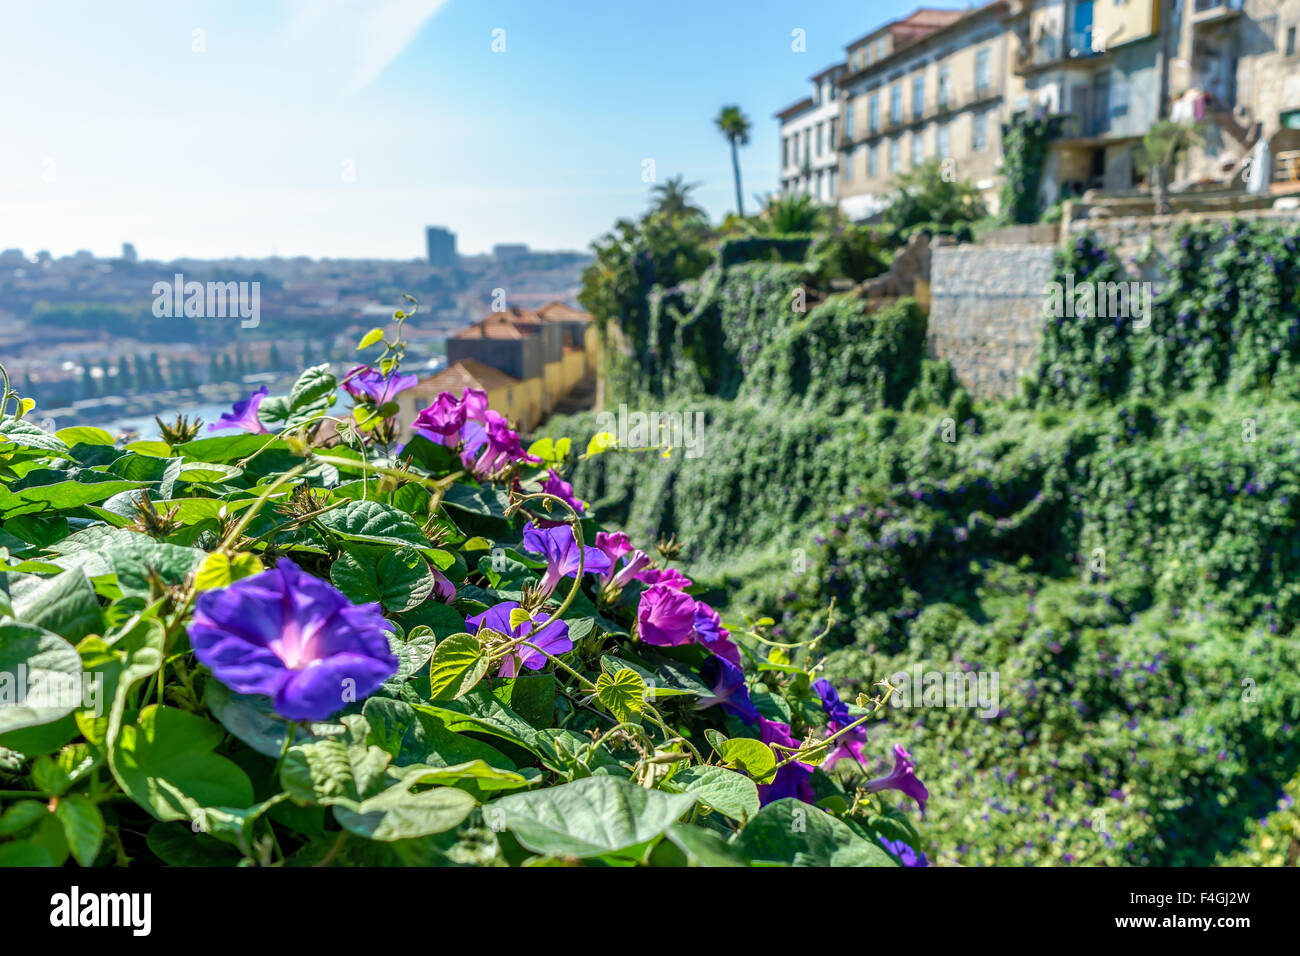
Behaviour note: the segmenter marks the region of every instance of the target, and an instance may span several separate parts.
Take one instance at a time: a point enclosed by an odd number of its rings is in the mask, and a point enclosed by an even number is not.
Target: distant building
[[[0,265],[8,267],[19,267],[26,264],[26,260],[21,249],[15,248],[0,251]]]
[[[937,158],[956,179],[970,180],[980,189],[989,208],[996,209],[1008,43],[1003,21],[1007,4],[995,2],[968,11],[923,9],[878,28],[846,46],[846,68],[839,80],[844,108],[840,193],[840,206],[848,217],[858,220],[874,216],[886,206],[901,174]]]
[[[121,258],[128,263],[137,263],[139,258],[137,251],[134,245],[129,242],[123,242],[122,247]]]
[[[497,263],[502,265],[514,263],[528,256],[530,252],[528,244],[519,243],[515,244],[498,244],[493,247],[493,256]]]
[[[488,393],[489,407],[515,422],[520,431],[530,431],[582,382],[596,376],[599,360],[598,335],[588,314],[559,302],[551,302],[534,311],[516,307],[486,317],[447,338],[446,347],[448,367],[429,379],[425,379],[402,400],[413,403],[405,420],[410,421],[443,390],[459,398],[464,387],[480,388]]]
[[[781,124],[781,191],[783,195],[807,194],[825,203],[833,203],[838,195],[840,93],[836,82],[845,69],[843,64],[835,64],[812,77],[813,94],[775,114]]]
[[[426,227],[426,239],[427,257],[430,264],[436,267],[453,267],[457,265],[456,240],[455,233],[444,227],[436,226]]]

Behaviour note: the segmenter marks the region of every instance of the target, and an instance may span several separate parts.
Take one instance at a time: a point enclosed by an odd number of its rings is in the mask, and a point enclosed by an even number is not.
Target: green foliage
[[[524,552],[520,537],[539,497],[563,514],[561,500],[536,492],[549,468],[565,468],[572,441],[541,443],[546,465],[521,462],[476,481],[443,448],[413,439],[396,462],[384,440],[327,413],[336,384],[326,368],[305,371],[289,394],[263,401],[283,431],[194,437],[182,421],[163,440],[120,447],[98,428],[73,427],[54,436],[3,410],[32,408],[6,386],[0,409],[0,865],[98,865],[752,865],[740,836],[762,816],[758,789],[776,771],[776,757],[751,727],[708,701],[704,645],[658,649],[638,639],[639,580],[606,587],[591,574],[567,579],[550,599],[538,592],[546,562]],[[344,692],[326,720],[288,721],[278,699],[237,692],[195,657],[189,641],[197,601],[253,586],[262,570],[285,558],[383,616],[397,671],[362,701]],[[878,801],[858,805],[820,769],[812,777],[829,803],[805,807],[816,841],[756,839],[764,864],[800,865],[809,859],[877,862]],[[795,720],[800,734],[826,732],[825,716],[809,708],[810,673],[794,667],[746,676],[765,712]],[[562,620],[572,645],[508,671],[503,664],[539,623]],[[508,614],[512,637],[466,620],[506,601],[525,605]],[[739,651],[753,661],[758,634],[731,621]],[[604,526],[573,514],[571,523],[589,543]],[[341,428],[328,446],[317,443],[315,430],[327,417]],[[383,342],[395,369],[402,350],[399,316],[397,339]],[[820,761],[812,749],[789,758]]]
[[[1002,127],[1003,177],[1000,202],[1003,218],[1012,223],[1029,224],[1039,220],[1039,192],[1043,172],[1052,140],[1058,137],[1063,118],[1058,116],[1035,117],[1021,114]]]
[[[1073,316],[1049,316],[1045,324],[1038,371],[1036,399],[1041,404],[1087,404],[1131,394],[1167,399],[1185,392],[1225,387],[1233,391],[1271,386],[1295,395],[1300,352],[1300,225],[1236,221],[1226,224],[1186,224],[1177,231],[1174,249],[1163,265],[1161,280],[1147,316],[1114,316],[1107,294],[1105,308],[1087,304]],[[1058,281],[1073,273],[1076,289],[1087,283],[1124,283],[1127,290],[1134,278],[1113,253],[1101,247],[1092,236],[1082,236],[1058,260]]]
[[[987,216],[987,210],[976,187],[967,180],[959,180],[947,173],[941,160],[933,159],[920,166],[899,174],[897,188],[891,201],[882,214],[883,223],[904,240],[918,230],[969,237],[969,225]]]

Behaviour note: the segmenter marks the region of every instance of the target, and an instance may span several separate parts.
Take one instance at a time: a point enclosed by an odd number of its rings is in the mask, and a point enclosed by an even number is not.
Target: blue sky
[[[635,0],[129,0],[5,0],[0,27],[0,248],[116,254],[122,241],[133,241],[144,258],[292,255],[408,258],[421,255],[423,226],[443,223],[459,234],[461,252],[483,252],[496,242],[526,242],[537,248],[584,248],[619,216],[638,213],[647,204],[642,162],[652,158],[659,180],[680,172],[701,185],[696,195],[715,220],[734,206],[729,152],[710,122],[722,104],[739,103],[756,125],[751,145],[742,151],[745,200],[777,188],[777,110],[809,92],[808,77],[841,57],[844,44],[916,5],[913,1]],[[805,30],[807,52],[792,52],[792,30]],[[493,52],[494,30],[504,30],[505,52]]]

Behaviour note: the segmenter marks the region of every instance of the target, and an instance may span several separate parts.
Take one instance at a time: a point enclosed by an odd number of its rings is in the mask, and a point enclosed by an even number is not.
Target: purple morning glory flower
[[[704,601],[696,601],[693,623],[696,640],[719,657],[729,662],[739,669],[742,665],[739,647],[732,641],[729,631],[722,626],[719,613]]]
[[[548,563],[539,585],[539,590],[549,596],[563,577],[575,577],[579,571],[580,557],[584,573],[598,573],[608,570],[609,560],[604,553],[596,548],[585,545],[580,553],[571,525],[563,524],[548,528],[539,528],[530,521],[523,531],[523,546],[526,551],[544,556]]]
[[[867,792],[876,792],[887,789],[897,789],[916,800],[922,813],[929,796],[927,788],[915,775],[915,766],[909,753],[896,743],[894,747],[895,763],[893,771],[888,775],[869,781],[866,785]]]
[[[579,515],[585,512],[585,503],[575,497],[572,485],[562,479],[554,469],[548,468],[548,476],[541,486],[541,491],[558,497],[568,503]]]
[[[729,712],[735,715],[747,724],[752,724],[760,719],[760,715],[753,704],[746,687],[744,674],[740,667],[720,657],[711,656],[705,661],[700,674],[711,690],[713,696],[700,699],[695,709],[702,709],[720,704]]]
[[[567,624],[563,621],[551,620],[544,614],[537,614],[529,621],[520,621],[516,627],[511,627],[511,612],[520,609],[517,602],[505,602],[496,605],[481,614],[465,619],[469,633],[476,633],[481,626],[486,627],[512,638],[527,637],[527,641],[537,647],[520,646],[502,662],[497,676],[508,677],[518,676],[521,666],[532,670],[540,670],[547,662],[546,653],[555,656],[573,649]],[[527,636],[535,625],[541,625],[535,632]]]
[[[779,769],[770,783],[758,785],[760,804],[764,806],[778,799],[795,798],[807,803],[814,803],[816,798],[811,786],[813,767],[803,762],[795,761]],[[776,744],[793,749],[799,746],[793,739],[787,724],[760,717],[760,740],[769,745]],[[778,763],[788,755],[780,751],[774,751]]]
[[[664,584],[655,584],[643,591],[640,597],[637,614],[638,622],[638,637],[645,643],[662,646],[674,646],[689,643],[692,639],[694,632],[695,600],[683,592]]]
[[[684,590],[692,586],[693,582],[676,569],[668,568],[648,568],[635,575],[635,579],[651,585],[663,584],[678,590]]]
[[[849,711],[848,705],[841,700],[832,684],[823,678],[813,683],[813,688],[820,698],[823,709],[829,717],[829,732],[833,735],[852,723],[856,720]],[[819,766],[828,771],[841,759],[850,759],[865,765],[866,761],[862,752],[863,745],[868,742],[868,735],[862,727],[856,727],[836,739],[835,744]]]
[[[540,463],[541,459],[527,454],[521,446],[518,434],[510,428],[505,417],[494,411],[486,410],[486,424],[481,428],[482,438],[477,437],[477,428],[472,432],[468,422],[463,433],[464,441],[462,456],[463,461],[472,439],[475,449],[482,449],[481,453],[470,466],[476,478],[485,479],[517,461]]]
[[[842,701],[833,685],[827,679],[819,679],[812,685],[813,689],[818,695],[821,701],[822,707],[829,719],[838,723],[842,726],[854,722],[847,704]]]
[[[349,703],[367,697],[398,670],[386,635],[389,628],[377,603],[355,605],[329,583],[300,570],[292,561],[281,557],[276,567],[222,588],[200,594],[188,635],[196,657],[221,683],[239,693],[269,696],[277,713],[289,720],[326,720]]]
[[[257,434],[267,434],[268,430],[261,422],[258,416],[258,410],[261,403],[268,395],[268,388],[264,385],[242,401],[235,402],[232,407],[232,412],[222,414],[217,421],[209,426],[209,432],[232,427],[238,427]]]
[[[356,401],[369,403],[379,407],[394,401],[397,394],[418,384],[418,378],[415,374],[403,375],[392,373],[386,375],[368,366],[357,366],[350,370],[345,377],[342,386]]]
[[[430,566],[434,581],[434,596],[443,603],[451,603],[456,597],[456,588],[452,581],[435,567]]]
[[[412,425],[412,431],[441,444],[449,436],[459,434],[466,421],[466,411],[463,403],[445,391],[440,393],[430,405],[419,411]]]
[[[929,865],[925,853],[919,853],[902,840],[890,841],[881,835],[879,839],[883,847],[892,855],[899,859],[903,867],[925,867]]]

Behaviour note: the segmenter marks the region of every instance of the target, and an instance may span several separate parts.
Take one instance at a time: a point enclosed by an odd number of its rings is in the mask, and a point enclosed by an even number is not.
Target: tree
[[[715,120],[715,124],[719,130],[730,143],[738,214],[744,216],[738,150],[740,146],[748,145],[751,123],[738,106],[730,105],[722,108]]]
[[[1168,170],[1185,151],[1200,142],[1204,136],[1198,124],[1184,124],[1165,119],[1159,121],[1152,126],[1135,149],[1135,161],[1149,170],[1149,182],[1156,214],[1163,214],[1169,211],[1166,195],[1165,180]]]
[[[652,212],[668,216],[686,215],[705,217],[705,212],[693,203],[689,194],[700,184],[685,182],[682,175],[669,177],[665,182],[652,186]]]
[[[904,237],[920,228],[945,233],[960,231],[954,228],[987,217],[987,210],[976,187],[967,180],[958,180],[946,174],[942,164],[937,158],[898,176],[898,188],[890,204],[882,214],[883,221]]]
[[[755,226],[758,232],[773,234],[792,234],[816,232],[824,227],[829,211],[808,194],[793,194],[788,196],[773,195],[768,198],[765,210],[761,213]]]

